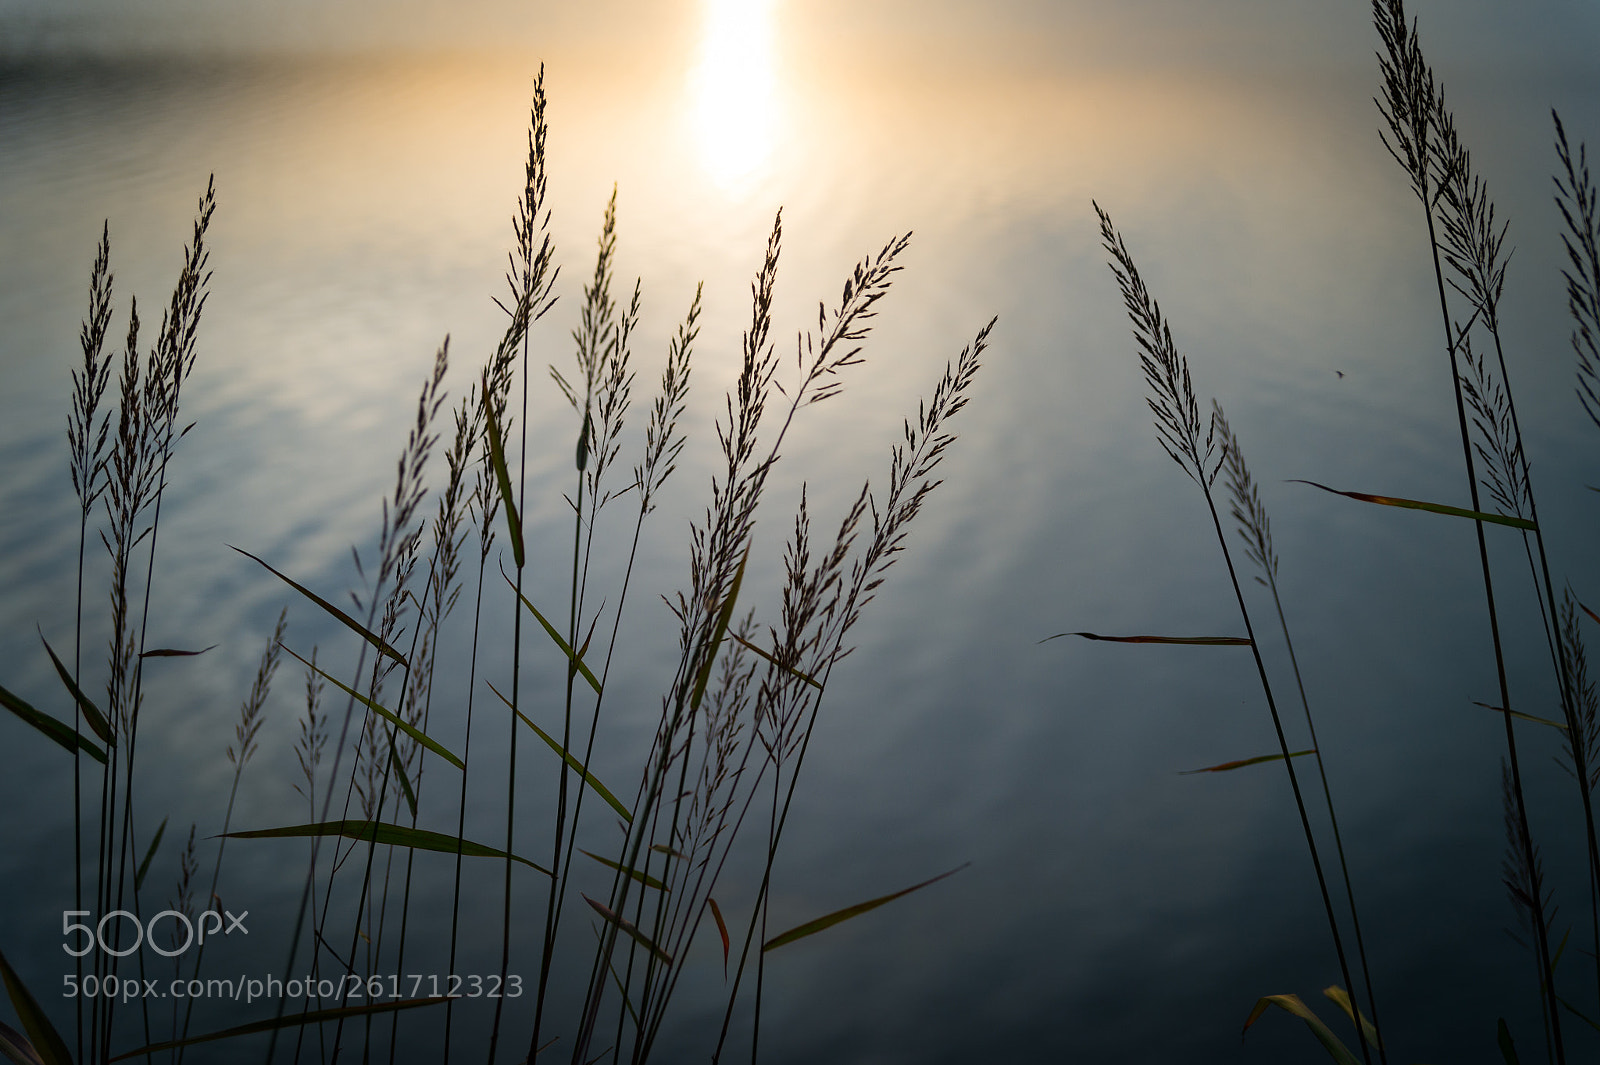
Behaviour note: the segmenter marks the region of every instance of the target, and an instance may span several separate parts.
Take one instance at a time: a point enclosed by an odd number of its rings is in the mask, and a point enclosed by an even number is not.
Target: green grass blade
[[[1192,775],[1202,773],[1212,773],[1229,771],[1248,766],[1280,760],[1284,760],[1285,756],[1280,753],[1227,762],[1194,770],[1180,771],[1179,775]],[[1289,757],[1299,757],[1316,753],[1314,748],[1289,753]]]
[[[255,1022],[212,1033],[142,1047],[110,1058],[112,1062],[191,1045],[269,1031],[279,1028],[295,1027],[344,1018],[384,1013],[447,1002],[451,996],[439,996],[323,1009]]]
[[[1122,636],[1111,636],[1087,632],[1066,632],[1047,637],[1041,643],[1067,636],[1076,636],[1096,641],[1143,644],[1204,645],[1227,646],[1250,646],[1251,642],[1248,638],[1230,637],[1177,637],[1146,635]]]
[[[821,931],[888,903],[952,875],[969,866],[969,862],[923,882],[890,894],[845,908],[812,920],[778,935],[767,941],[762,948],[764,952],[773,950]]]
[[[4,955],[0,952],[0,975],[14,1010],[22,1023],[33,1050],[44,1065],[72,1065],[70,1054],[64,1041]]]
[[[1538,717],[1514,710],[1509,712],[1513,717],[1559,730],[1566,731],[1569,727],[1564,723],[1549,719]],[[1481,702],[1475,701],[1472,704],[1498,713],[1507,713],[1504,708]]]
[[[1395,507],[1420,510],[1445,515],[1469,518],[1537,532],[1537,525],[1530,520],[1404,498],[1382,496],[1334,489],[1310,480],[1294,479],[1289,483],[1303,483],[1328,492],[1371,503]]]
[[[519,570],[523,568],[525,559],[521,521],[514,503],[512,487],[504,454],[502,437],[489,385],[487,368],[483,375],[483,404],[486,415],[487,431],[491,460],[501,495],[515,564]]]
[[[697,710],[701,702],[724,637],[727,632],[746,568],[749,552],[749,547],[742,558],[718,617],[709,650],[696,678],[690,701],[691,712]]]
[[[160,648],[142,652],[139,658],[168,657],[192,657],[202,655],[220,645],[214,644],[202,649],[193,651],[169,648]]]
[[[513,707],[509,700],[495,688],[492,682],[486,682],[492,691],[509,707],[513,709],[519,719],[532,730],[554,751],[609,805],[626,821],[632,823],[632,813],[595,777],[576,758],[571,755],[556,741],[519,710]]]
[[[446,748],[429,737],[419,729],[405,721],[398,715],[365,696],[357,692],[285,646],[284,650],[310,669],[396,726],[423,746],[459,769],[465,769],[464,763]]]
[[[0,686],[0,704],[71,752],[81,749],[103,764],[107,762],[106,752],[58,720],[33,708],[29,703]]]
[[[409,670],[409,664],[399,652],[343,611],[304,586],[296,582],[255,555],[231,545],[226,545],[237,552],[255,561],[337,619],[380,652]]]
[[[1497,1043],[1503,1059],[1506,1065],[1521,1065],[1507,1024],[1503,1017],[1498,1019],[1497,1032]]]
[[[586,902],[604,919],[624,932],[668,966],[673,962],[672,956],[655,944],[631,922],[617,914],[604,905],[586,895],[582,895]]]
[[[1362,1036],[1370,1046],[1377,1048],[1381,1045],[1377,1030],[1370,1020],[1356,1010],[1347,991],[1343,987],[1331,986],[1323,990],[1323,995],[1338,1005],[1358,1028]]]
[[[723,946],[725,979],[726,979],[731,942],[728,929],[719,907],[714,898],[707,896],[707,905],[711,912],[719,932]]]
[[[136,872],[134,887],[136,892],[141,888],[151,863],[158,849],[168,822],[168,818],[164,818],[153,837],[145,855]]]
[[[597,694],[601,693],[601,684],[578,653],[574,652],[570,645],[523,593],[518,593],[520,599],[571,663],[585,679]]]
[[[1295,994],[1265,996],[1259,999],[1252,1010],[1244,1025],[1245,1032],[1259,1019],[1269,1006],[1276,1006],[1303,1020],[1333,1059],[1341,1065],[1361,1065],[1360,1061]]]
[[[689,856],[668,846],[661,844],[653,844],[648,848],[652,851],[663,854],[670,857],[687,860]]]
[[[115,747],[115,739],[107,720],[98,708],[82,691],[40,631],[40,637],[59,676],[82,711],[91,729],[107,747]]]
[[[811,676],[797,669],[782,663],[773,655],[735,633],[731,633],[732,638],[737,642],[777,667],[822,691],[823,685]]]
[[[418,806],[416,796],[403,765],[395,748],[392,733],[389,740],[389,746],[392,767],[399,780],[413,820],[418,817]]]
[[[0,1055],[17,1065],[44,1065],[43,1060],[27,1039],[19,1032],[0,1021]]]
[[[668,893],[671,889],[661,881],[638,870],[630,868],[619,863],[583,849],[579,848],[580,852],[590,857],[594,860],[617,871],[622,872],[638,882]]]
[[[517,855],[454,836],[382,822],[359,820],[343,820],[267,829],[226,833],[226,838],[274,838],[338,836],[354,840],[470,857],[509,858],[550,876],[549,870]]]

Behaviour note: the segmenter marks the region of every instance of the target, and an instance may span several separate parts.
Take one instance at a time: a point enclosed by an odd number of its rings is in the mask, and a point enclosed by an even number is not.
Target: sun
[[[776,0],[704,0],[704,29],[698,61],[691,75],[691,121],[702,165],[717,184],[729,189],[748,184],[769,161],[773,148],[776,111],[773,10]]]

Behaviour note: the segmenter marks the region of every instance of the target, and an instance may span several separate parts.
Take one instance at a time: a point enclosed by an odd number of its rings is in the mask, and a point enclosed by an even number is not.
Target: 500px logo
[[[62,948],[69,956],[80,957],[89,954],[97,945],[102,952],[115,957],[124,957],[136,951],[146,939],[157,953],[167,957],[179,956],[196,943],[203,944],[208,934],[214,936],[219,933],[229,935],[236,931],[249,935],[243,921],[249,914],[248,909],[235,916],[229,911],[206,910],[193,921],[184,913],[169,909],[158,913],[142,924],[136,915],[126,910],[115,910],[106,914],[93,926],[73,921],[72,917],[91,917],[91,911],[63,911],[63,936],[69,937],[76,933],[84,937],[76,949],[72,943],[62,943]],[[179,927],[183,934],[182,943],[169,950],[157,944],[155,933],[158,923],[170,918],[173,942],[177,942]],[[117,950],[120,928],[116,921],[131,922],[135,934],[132,945]],[[108,925],[113,933],[109,942],[107,937]]]

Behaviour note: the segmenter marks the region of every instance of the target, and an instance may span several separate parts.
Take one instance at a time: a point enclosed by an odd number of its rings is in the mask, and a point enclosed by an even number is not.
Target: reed
[[[1147,400],[1162,447],[1202,492],[1246,632],[1242,642],[1250,646],[1257,673],[1285,767],[1317,881],[1345,990],[1353,987],[1343,939],[1281,717],[1213,493],[1214,482],[1228,460],[1227,443],[1235,443],[1233,463],[1238,471],[1236,505],[1241,494],[1246,518],[1258,521],[1255,538],[1246,530],[1245,540],[1253,558],[1258,552],[1263,565],[1272,555],[1265,522],[1256,516],[1258,508],[1249,490],[1233,436],[1218,405],[1207,423],[1202,422],[1187,360],[1177,349],[1169,325],[1145,283],[1123,239],[1106,212],[1096,203],[1102,239],[1138,344],[1140,365],[1150,392]],[[1371,1060],[1367,1033],[1352,1010],[1364,1062]],[[1223,454],[1218,455],[1218,429],[1224,434]]]
[[[673,335],[642,432],[629,433],[643,284],[614,297],[619,228],[613,188],[572,338],[577,372],[549,371],[573,409],[575,440],[566,624],[551,623],[523,588],[536,546],[525,541],[529,369],[537,325],[554,306],[557,273],[546,199],[543,71],[534,86],[523,189],[513,219],[503,335],[458,403],[431,525],[425,518],[450,358],[447,337],[424,381],[370,550],[351,549],[360,580],[346,610],[246,550],[236,549],[359,639],[340,680],[323,645],[302,656],[287,644],[288,610],[279,616],[225,752],[233,771],[205,900],[196,831],[181,852],[174,913],[187,917],[217,901],[228,838],[308,838],[306,870],[283,971],[338,975],[338,990],[279,995],[270,1018],[221,1032],[191,1033],[192,1009],[174,1010],[165,1040],[144,1020],[138,1049],[119,1049],[130,1028],[106,1004],[83,1023],[76,1059],[86,1063],[167,1053],[176,1061],[191,1044],[265,1031],[268,1063],[291,1028],[294,1061],[401,1055],[401,1010],[441,1004],[445,1058],[468,1048],[495,1061],[511,1024],[531,1023],[528,1061],[549,1047],[548,992],[566,969],[567,923],[600,915],[587,995],[558,1036],[571,1039],[573,1061],[588,1061],[605,1008],[617,1006],[610,1058],[649,1059],[705,913],[713,913],[728,968],[733,941],[714,894],[747,819],[765,821],[764,837],[747,842],[763,868],[727,1001],[731,1018],[752,950],[755,954],[754,1028],[759,1039],[764,953],[935,882],[931,880],[769,937],[766,903],[778,849],[832,668],[850,653],[854,627],[902,549],[953,438],[948,423],[965,406],[994,321],[960,353],[892,451],[886,488],[864,485],[821,550],[812,545],[810,495],[804,488],[781,570],[782,606],[770,625],[740,601],[769,479],[801,409],[838,396],[910,240],[898,236],[854,267],[834,308],[819,305],[816,328],[796,335],[793,379],[782,381],[771,316],[782,240],[780,211],[756,273],[739,374],[715,428],[722,456],[702,518],[691,527],[686,588],[665,598],[679,625],[679,653],[631,805],[625,805],[587,767],[612,738],[601,717],[612,669],[630,659],[619,640],[642,533],[683,453],[692,354],[699,336],[703,287]],[[95,741],[6,694],[6,704],[65,746],[104,761],[94,908],[109,912],[132,888],[134,909],[165,822],[132,877],[136,739],[145,657],[192,652],[145,648],[159,506],[177,439],[179,390],[193,367],[209,276],[204,238],[215,200],[208,186],[180,280],[149,358],[140,358],[138,309],[131,312],[115,435],[97,405],[111,374],[101,351],[110,316],[109,246],[101,237],[69,429],[73,477],[87,523],[92,503],[104,496],[113,573],[106,720],[59,663]],[[400,969],[424,936],[412,911],[413,881],[425,861],[455,862],[447,953],[455,970],[471,860],[500,862],[500,983],[509,976],[515,932],[543,897],[537,985],[516,1017],[498,995],[492,1021],[453,1031],[453,989],[393,1002],[355,1003],[347,980]],[[306,666],[305,705],[294,747],[307,823],[243,831],[234,828],[240,781],[260,742],[274,675],[285,652]],[[510,709],[504,847],[479,844],[467,815],[479,644],[486,612],[511,610],[509,690],[488,685]],[[479,549],[463,745],[458,756],[435,735],[434,668],[459,596],[474,528]],[[525,727],[558,757],[548,811],[549,869],[519,856],[520,738]],[[562,718],[546,732],[525,709],[523,631],[543,631],[565,658],[565,676],[531,704]],[[7,1052],[42,1046],[59,1062],[49,1021],[21,990],[12,991],[30,1036],[1,1031]],[[613,873],[610,895],[568,908],[584,857]],[[615,517],[632,537],[624,560],[602,552],[597,528]],[[418,827],[443,796],[454,797],[454,835]],[[585,801],[618,818],[623,841],[595,834]],[[484,579],[497,545],[509,597]],[[519,865],[541,872],[533,898],[512,872]],[[459,789],[421,786],[449,771],[460,772]],[[344,694],[343,713],[323,705],[327,685]],[[204,957],[174,970],[198,978]]]

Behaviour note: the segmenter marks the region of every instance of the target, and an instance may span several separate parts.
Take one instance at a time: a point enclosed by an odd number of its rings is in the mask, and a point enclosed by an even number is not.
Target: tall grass
[[[1506,354],[1511,347],[1499,309],[1508,273],[1507,223],[1498,218],[1487,184],[1479,174],[1401,0],[1373,0],[1371,10],[1379,38],[1381,141],[1404,173],[1420,209],[1421,250],[1432,273],[1466,480],[1467,507],[1313,486],[1365,502],[1466,518],[1474,525],[1489,650],[1499,695],[1488,707],[1502,716],[1505,742],[1501,788],[1507,842],[1501,877],[1532,958],[1548,1059],[1559,1064],[1568,1060],[1563,1014],[1596,1023],[1560,992],[1556,967],[1567,940],[1556,946],[1556,904],[1531,824],[1516,722],[1560,730],[1566,758],[1558,761],[1578,785],[1589,891],[1588,919],[1597,994],[1600,990],[1600,845],[1594,826],[1595,695],[1587,671],[1577,602],[1569,589],[1558,602]],[[1188,367],[1110,217],[1096,203],[1104,243],[1133,326],[1160,443],[1205,496],[1245,625],[1246,638],[1078,636],[1149,643],[1249,644],[1279,741],[1279,753],[1208,767],[1219,772],[1270,761],[1283,761],[1317,879],[1343,982],[1323,992],[1352,1020],[1362,1057],[1388,1057],[1376,1027],[1356,1012],[1340,925],[1349,921],[1372,1021],[1377,1021],[1377,1003],[1345,844],[1324,765],[1329,753],[1320,745],[1276,579],[1278,560],[1258,486],[1245,464],[1235,433],[1215,400],[1209,426],[1202,422]],[[1589,417],[1599,425],[1600,260],[1595,194],[1581,145],[1575,156],[1556,117],[1557,197],[1571,269],[1565,273],[1578,367],[1578,398]],[[1512,698],[1500,604],[1505,576],[1492,562],[1488,536],[1496,525],[1517,529],[1549,655],[1550,679],[1562,712],[1557,721],[1528,711],[1537,695]],[[1291,751],[1212,493],[1212,482],[1225,469],[1233,519],[1280,623],[1290,671],[1301,697],[1310,749]],[[1346,917],[1341,920],[1333,905],[1293,760],[1314,757],[1344,887]],[[1246,1020],[1246,1030],[1272,1005],[1303,1019],[1331,1056],[1347,1065],[1357,1058],[1297,995],[1262,996]],[[1507,1062],[1517,1060],[1509,1031],[1503,1019],[1496,1037]]]
[[[738,373],[714,428],[721,455],[701,519],[691,526],[685,586],[664,597],[678,625],[678,652],[629,804],[588,768],[627,755],[602,713],[614,668],[635,660],[622,638],[640,541],[686,446],[688,391],[703,306],[699,287],[671,337],[643,431],[631,427],[643,285],[615,286],[622,226],[613,189],[571,337],[576,371],[551,365],[549,376],[572,408],[571,540],[557,562],[527,538],[531,365],[556,345],[539,324],[556,305],[557,267],[546,194],[546,107],[542,71],[533,91],[523,188],[513,214],[503,334],[457,402],[448,397],[452,345],[445,338],[423,383],[370,549],[351,549],[362,585],[343,595],[313,589],[241,545],[237,558],[279,580],[289,601],[263,653],[226,754],[233,772],[217,826],[194,825],[179,852],[171,915],[194,923],[227,892],[223,856],[257,838],[309,841],[283,972],[314,977],[246,1026],[209,1032],[190,1002],[164,1020],[146,1008],[134,1024],[97,996],[70,1052],[8,964],[5,981],[28,1034],[0,1031],[5,1051],[53,1062],[182,1056],[190,1045],[264,1032],[266,1061],[398,1060],[416,1024],[442,1034],[441,1056],[530,1061],[560,1038],[572,1060],[648,1060],[710,912],[728,970],[735,944],[727,921],[745,919],[716,1054],[737,1011],[747,1012],[759,1041],[765,953],[934,882],[924,882],[770,936],[766,909],[775,863],[824,691],[931,491],[989,339],[992,320],[947,368],[891,453],[885,486],[862,485],[831,539],[813,545],[811,494],[804,488],[776,582],[764,580],[759,559],[767,485],[805,409],[839,395],[898,272],[910,235],[894,238],[853,268],[838,302],[796,337],[792,372],[780,361],[772,311],[783,238],[780,211],[756,271]],[[149,358],[140,357],[137,309],[130,312],[115,431],[99,406],[112,369],[102,350],[110,316],[109,230],[96,255],[68,432],[84,540],[101,497],[113,574],[106,714],[80,690],[81,662],[57,667],[79,710],[71,726],[5,691],[6,705],[66,748],[104,764],[95,817],[79,808],[74,822],[97,835],[91,901],[74,902],[96,916],[129,905],[133,918],[166,822],[140,851],[135,746],[145,658],[201,652],[146,647],[157,528],[174,445],[187,431],[178,419],[179,390],[195,363],[209,275],[204,240],[216,199],[208,186],[175,292]],[[455,986],[359,1001],[349,980],[403,972],[419,952],[458,969],[468,913],[485,911],[473,863],[497,867],[498,989],[492,1016],[458,1024]],[[287,655],[305,667],[304,711],[294,746],[305,823],[240,830],[239,782],[259,743],[274,674]],[[465,692],[435,691],[435,669],[466,584],[471,584],[472,634]],[[503,822],[470,824],[470,789],[480,788],[485,741],[506,752]],[[421,920],[412,889],[425,868],[452,877],[449,921]],[[346,645],[295,649],[288,637],[288,612],[339,623]],[[510,631],[510,676],[479,680],[479,645],[487,624]],[[558,565],[568,573],[566,613],[535,601],[527,574]],[[556,1016],[552,990],[586,964],[589,982],[576,1015]],[[561,680],[529,686],[527,661],[549,640],[565,664]],[[721,879],[739,845],[759,862],[760,884],[730,889]],[[768,582],[781,587],[781,606],[765,625],[747,589]],[[615,522],[628,538],[626,557],[613,557],[600,527]],[[174,977],[200,978],[204,953],[174,959]],[[117,976],[117,960],[94,951],[96,983]],[[714,899],[722,891],[755,896],[747,914]],[[458,720],[434,712],[436,696],[463,708]],[[538,862],[520,853],[536,837],[550,845]],[[546,814],[531,830],[518,816],[530,804]],[[532,969],[526,998],[504,993]],[[518,944],[532,932],[538,948],[524,957]],[[568,926],[593,922],[592,942]],[[466,551],[478,544],[475,580]],[[453,833],[423,828],[451,819]]]

